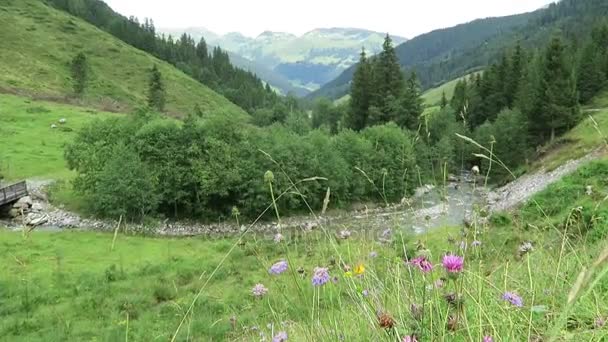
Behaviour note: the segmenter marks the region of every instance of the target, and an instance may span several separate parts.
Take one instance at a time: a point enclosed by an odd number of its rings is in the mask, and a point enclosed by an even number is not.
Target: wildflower
[[[272,342],[282,342],[287,341],[288,337],[287,333],[284,331],[280,331],[273,337]]]
[[[594,327],[597,329],[601,328],[606,324],[606,320],[602,317],[597,317],[594,323]]]
[[[362,275],[365,271],[365,266],[362,264],[358,264],[355,268],[354,273],[359,276],[360,275]]]
[[[474,240],[471,244],[474,248],[475,247],[481,246],[482,242],[478,240]]]
[[[373,252],[370,252],[369,257],[372,258],[376,258],[378,255],[379,254],[375,251],[371,251]]]
[[[403,336],[402,342],[418,342],[418,341],[415,336],[416,335],[409,335],[404,337]]]
[[[278,275],[284,272],[288,269],[288,265],[287,261],[283,260],[282,260],[278,262],[277,262],[270,267],[269,272],[271,274]]]
[[[380,327],[387,329],[391,329],[395,326],[395,321],[393,317],[389,314],[384,312],[380,312],[378,316],[378,319]]]
[[[279,243],[283,241],[284,240],[284,236],[280,233],[276,233],[273,239],[273,240],[275,243]]]
[[[452,273],[458,273],[462,271],[463,269],[464,260],[462,257],[455,255],[445,255],[442,262],[443,266],[446,270],[447,272]]]
[[[268,291],[268,290],[263,284],[257,283],[252,289],[252,293],[254,296],[259,298],[265,295]]]
[[[468,246],[466,241],[461,241],[459,247],[461,250],[466,251]]]
[[[341,232],[340,230],[339,236],[340,238],[346,240],[344,239],[348,239],[351,235],[351,232],[348,230],[342,230]]]
[[[502,297],[503,300],[507,301],[514,306],[519,307],[523,307],[523,300],[520,296],[515,293],[511,292],[505,292]]]
[[[426,273],[430,272],[433,268],[433,265],[423,256],[418,256],[420,257],[415,258],[410,261],[410,264],[418,267],[422,272]]]
[[[493,342],[493,338],[490,336],[484,336],[482,341],[485,342]]]
[[[518,251],[520,255],[523,255],[533,250],[533,246],[531,242],[527,241],[529,242],[525,242],[521,244],[518,250]]]
[[[447,327],[449,331],[456,331],[458,327],[458,319],[456,316],[450,315],[447,322]]]
[[[321,286],[328,282],[330,278],[329,273],[327,268],[320,267],[316,267],[314,270],[314,274],[312,278],[312,282],[313,286]]]
[[[369,295],[369,291],[366,289],[365,288],[362,292],[362,294],[365,298],[366,297]]]
[[[352,272],[350,271],[348,271],[344,273],[345,277],[349,277],[349,278],[353,276]]]
[[[382,232],[381,237],[385,239],[387,239],[391,237],[392,232],[390,228],[389,228],[387,229],[386,229]]]
[[[410,311],[414,319],[419,320],[422,318],[423,312],[423,308],[422,306],[418,304],[412,303],[410,306]]]

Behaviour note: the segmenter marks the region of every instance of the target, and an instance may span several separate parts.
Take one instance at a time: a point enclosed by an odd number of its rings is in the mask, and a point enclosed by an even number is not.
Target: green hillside
[[[467,75],[462,77],[452,80],[443,84],[439,86],[428,90],[423,93],[422,96],[427,106],[435,106],[440,104],[441,98],[443,93],[445,92],[446,97],[449,101],[454,93],[454,89],[456,85],[460,80],[468,78],[471,75]]]
[[[0,90],[6,92],[16,92],[42,98],[65,101],[71,92],[68,62],[79,52],[83,52],[87,55],[91,68],[91,80],[83,100],[84,104],[111,111],[128,111],[146,103],[148,71],[152,65],[157,64],[165,80],[167,91],[167,112],[174,115],[186,114],[197,104],[205,111],[217,113],[244,115],[244,111],[224,98],[168,64],[132,47],[85,22],[46,5],[38,0],[4,0],[0,5],[0,23],[2,34],[0,41]]]
[[[63,178],[69,175],[63,155],[63,147],[66,143],[71,142],[79,129],[87,123],[96,118],[101,119],[119,115],[66,105],[39,101],[34,101],[11,95],[0,95],[0,159],[0,173],[8,180],[17,180],[31,177],[48,178]],[[62,125],[58,124],[60,119],[66,119],[66,123]],[[54,123],[57,128],[51,128]]]

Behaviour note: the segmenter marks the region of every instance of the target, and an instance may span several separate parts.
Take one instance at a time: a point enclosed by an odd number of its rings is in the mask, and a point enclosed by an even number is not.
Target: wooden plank
[[[1,189],[0,190],[0,205],[4,205],[16,200],[27,195],[28,193],[27,189],[27,185],[25,181],[10,185]]]

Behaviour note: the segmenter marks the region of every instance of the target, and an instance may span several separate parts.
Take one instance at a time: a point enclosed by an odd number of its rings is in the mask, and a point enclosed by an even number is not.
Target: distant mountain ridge
[[[163,33],[178,36],[185,32],[198,41],[203,36],[209,45],[216,45],[253,63],[249,70],[256,73],[263,79],[284,92],[293,91],[299,95],[317,89],[327,82],[333,79],[349,67],[356,63],[362,46],[371,54],[379,52],[386,33],[381,33],[365,29],[351,28],[318,28],[299,36],[290,33],[267,31],[263,32],[254,38],[235,32],[219,35],[202,27],[192,27],[183,29],[159,29]],[[276,84],[271,78],[288,80],[292,88]],[[392,36],[395,43],[399,44],[408,40],[398,36]],[[259,73],[255,65],[260,67]],[[270,75],[269,70],[275,73]]]
[[[570,38],[583,37],[592,28],[595,21],[604,20],[608,15],[608,0],[561,0],[532,12],[501,17],[479,19],[449,28],[436,30],[416,37],[395,47],[402,69],[415,70],[424,88],[429,88],[480,69],[497,60],[507,50],[519,42],[525,47],[533,47],[541,45],[549,39],[554,32],[559,31]],[[336,78],[307,96],[313,98],[322,96],[337,99],[348,93],[351,80],[357,65],[352,65]]]

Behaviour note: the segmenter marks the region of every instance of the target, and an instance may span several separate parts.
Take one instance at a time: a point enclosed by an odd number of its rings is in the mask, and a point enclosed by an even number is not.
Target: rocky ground
[[[490,212],[497,212],[510,210],[525,202],[535,194],[543,190],[566,175],[572,173],[582,165],[588,162],[599,158],[605,154],[605,150],[599,149],[581,158],[570,161],[553,170],[548,172],[542,169],[534,173],[524,175],[507,185],[489,192],[487,198]]]

